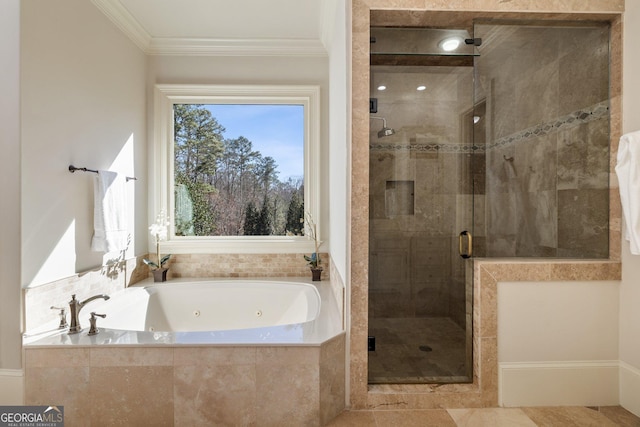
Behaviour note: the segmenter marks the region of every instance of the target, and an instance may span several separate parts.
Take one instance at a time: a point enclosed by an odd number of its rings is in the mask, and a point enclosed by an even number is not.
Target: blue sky
[[[226,130],[224,137],[228,139],[233,139],[243,136],[253,143],[253,149],[260,152],[264,157],[269,156],[274,158],[278,166],[279,173],[278,177],[281,181],[285,181],[290,177],[303,177],[304,173],[303,157],[304,153],[304,111],[302,105],[283,105],[215,104],[205,106]]]

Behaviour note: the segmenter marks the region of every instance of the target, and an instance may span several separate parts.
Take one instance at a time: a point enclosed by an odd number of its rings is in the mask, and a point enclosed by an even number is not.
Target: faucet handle
[[[54,310],[58,310],[61,312],[59,313],[60,319],[60,323],[58,327],[60,329],[65,329],[68,325],[66,319],[66,308],[62,307],[51,306],[50,309]]]
[[[98,334],[99,330],[96,325],[96,316],[103,317],[101,318],[106,318],[106,314],[98,314],[94,312],[91,312],[90,323],[90,329],[88,333],[88,335],[94,335]]]

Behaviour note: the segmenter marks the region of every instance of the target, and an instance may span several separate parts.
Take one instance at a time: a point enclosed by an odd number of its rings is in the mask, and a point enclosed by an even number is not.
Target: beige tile
[[[37,368],[28,367],[25,377],[25,405],[53,405],[64,406],[65,422],[68,426],[76,426],[88,425],[85,421],[87,416],[86,409],[90,407],[89,386],[89,367],[59,367]]]
[[[256,411],[260,416],[260,425],[274,426],[281,425],[319,425],[319,407],[320,403],[318,386],[319,374],[317,366],[307,365],[277,365],[269,365],[269,369],[262,369],[260,364],[256,368],[256,395],[261,397],[256,401]]]
[[[376,426],[374,416],[372,411],[361,411],[353,410],[351,411],[345,411],[343,412],[330,422],[327,425],[327,427],[353,427]]]
[[[258,347],[256,351],[256,364],[261,365],[281,364],[283,365],[298,364],[318,366],[320,362],[320,347],[314,346],[276,346],[272,347]]]
[[[345,409],[345,375],[346,373],[344,352],[322,361],[319,373],[319,392],[320,414],[320,420],[321,424],[325,424]]]
[[[96,348],[94,347],[90,349],[90,362],[91,366],[101,367],[112,366],[173,366],[173,348],[145,348],[141,347],[131,348],[116,347],[106,348]]]
[[[482,408],[480,409],[449,409],[448,411],[458,427],[485,427],[489,426],[494,427],[536,427],[536,425],[522,410],[515,408]]]
[[[256,360],[256,349],[253,347],[182,347],[174,349],[174,366],[201,366],[224,365],[238,365],[255,364]]]
[[[621,264],[618,262],[596,262],[592,263],[586,262],[577,262],[573,263],[556,263],[551,265],[551,280],[621,280]]]
[[[27,368],[36,367],[74,367],[89,366],[90,360],[88,348],[40,348],[38,349],[30,348],[25,349],[25,365]]]
[[[90,423],[83,425],[100,426],[126,425],[137,426],[147,425],[160,426],[172,426],[174,419],[173,384],[173,367],[152,366],[112,367],[91,367],[91,380],[89,393],[90,403],[84,408],[90,413]]]
[[[628,411],[620,406],[608,406],[604,407],[600,407],[599,411],[609,419],[615,423],[619,426],[624,427],[640,427],[640,417],[639,417]]]
[[[453,427],[457,426],[455,422],[446,410],[441,410],[436,409],[432,410],[418,410],[396,411],[373,411],[376,425],[381,426],[392,426],[413,427],[434,426],[445,427],[449,426]]]
[[[534,408],[522,408],[522,411],[528,415],[539,427],[550,427],[554,426],[573,427],[613,427],[618,425],[610,420],[604,415],[595,410],[584,407],[536,407]]]
[[[230,366],[221,365],[212,367],[192,366],[186,366],[176,367],[174,373],[174,387],[175,425],[180,426],[245,425],[256,425],[256,373],[254,365],[248,365]]]

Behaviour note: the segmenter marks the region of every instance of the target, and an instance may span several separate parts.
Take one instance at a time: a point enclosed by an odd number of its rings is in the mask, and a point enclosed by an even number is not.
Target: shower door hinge
[[[375,337],[373,336],[368,336],[368,351],[375,351]]]
[[[378,102],[377,98],[370,98],[370,113],[377,113],[377,110]]]
[[[465,44],[469,45],[480,46],[482,45],[482,38],[471,38],[469,39],[465,39]]]

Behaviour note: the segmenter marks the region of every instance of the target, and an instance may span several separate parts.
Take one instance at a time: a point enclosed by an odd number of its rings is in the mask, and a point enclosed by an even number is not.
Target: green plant
[[[311,267],[312,268],[317,268],[321,265],[321,260],[319,250],[319,246],[321,242],[319,241],[317,233],[317,227],[310,213],[305,212],[304,217],[304,222],[306,226],[306,235],[310,238],[314,240],[314,246],[315,250],[310,256],[306,255],[303,255],[304,258]]]
[[[155,238],[156,248],[157,263],[152,261],[149,259],[143,259],[143,262],[154,270],[163,268],[164,264],[171,258],[171,253],[161,258],[160,249],[160,241],[163,241],[167,239],[169,222],[169,218],[163,209],[156,218],[156,222],[149,226],[150,234]]]

